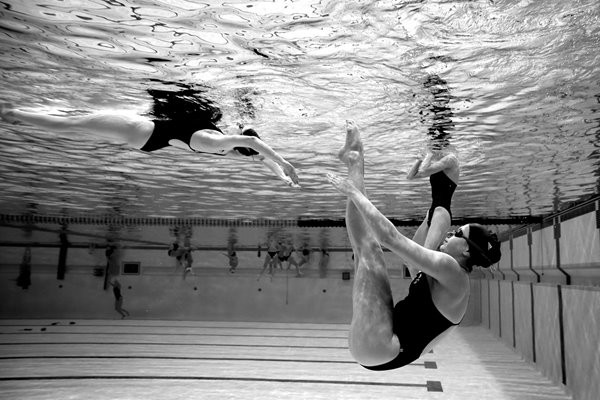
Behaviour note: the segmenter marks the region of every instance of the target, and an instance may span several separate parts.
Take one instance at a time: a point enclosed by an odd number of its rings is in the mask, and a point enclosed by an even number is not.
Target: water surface
[[[65,135],[28,126],[0,123],[0,213],[34,213],[58,215],[108,215],[222,218],[343,218],[344,200],[324,179],[325,172],[346,173],[334,155],[343,142],[345,118],[354,118],[361,127],[366,149],[367,192],[374,202],[388,217],[420,221],[429,205],[429,183],[425,180],[407,181],[404,176],[429,139],[428,131],[442,120],[462,163],[461,181],[453,202],[454,217],[513,218],[542,215],[598,193],[600,110],[600,6],[597,0],[567,1],[226,1],[14,1],[1,1],[0,22],[0,99],[21,108],[59,115],[115,109],[142,114],[153,104],[147,89],[174,88],[176,83],[206,87],[206,95],[224,112],[220,126],[227,132],[241,122],[254,125],[264,139],[299,169],[302,189],[290,189],[257,163],[236,162],[168,149],[148,154],[96,138]],[[434,77],[444,83],[436,91],[426,84]]]

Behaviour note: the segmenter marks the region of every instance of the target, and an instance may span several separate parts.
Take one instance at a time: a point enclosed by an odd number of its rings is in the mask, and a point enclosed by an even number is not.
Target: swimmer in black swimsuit
[[[271,276],[271,280],[274,275],[274,272],[278,264],[281,268],[281,263],[278,256],[278,253],[280,249],[280,245],[274,237],[270,237],[268,241],[267,252],[263,266],[263,267],[257,279],[257,282],[261,278],[265,271],[268,266],[269,268],[269,273]]]
[[[446,82],[437,75],[429,75],[424,83],[424,87],[430,91],[433,97],[432,103],[426,108],[431,118],[431,125],[428,130],[430,141],[429,148],[425,156],[419,157],[407,175],[407,179],[412,179],[424,177],[429,177],[431,188],[432,202],[424,220],[413,236],[413,240],[419,244],[429,249],[436,250],[442,242],[452,223],[451,201],[458,184],[460,172],[458,159],[454,153],[450,151],[450,132],[454,125],[451,119],[453,115],[449,105],[451,97]],[[408,264],[410,275],[414,278],[419,271]]]
[[[200,118],[191,113],[169,116],[175,119],[150,118],[117,111],[99,112],[81,116],[54,116],[14,109],[5,104],[0,104],[0,117],[10,123],[22,122],[58,132],[90,134],[123,143],[146,152],[151,152],[169,146],[173,146],[188,151],[211,154],[230,158],[259,160],[289,186],[298,186],[299,181],[294,167],[263,141],[253,129],[243,129],[231,134],[225,134],[206,117]],[[168,99],[175,99],[174,95]]]
[[[407,175],[407,179],[412,179],[429,176],[432,198],[432,204],[427,212],[426,217],[415,233],[413,240],[419,244],[429,249],[436,250],[442,242],[451,225],[452,219],[451,208],[451,199],[458,184],[460,171],[458,160],[455,154],[441,150],[432,150],[423,158],[417,160]],[[409,265],[408,268],[413,278],[419,272]]]
[[[349,349],[355,360],[366,368],[377,370],[393,369],[409,364],[425,353],[455,325],[461,322],[467,308],[470,290],[469,274],[474,266],[489,267],[500,260],[500,245],[496,237],[481,225],[475,224],[465,225],[447,238],[437,251],[426,248],[402,235],[388,219],[365,196],[363,147],[357,127],[352,121],[347,121],[346,144],[339,153],[339,158],[348,165],[348,180],[329,173],[328,179],[336,189],[347,195],[346,226],[355,257],[355,281],[353,287],[353,313],[349,336]],[[381,244],[422,271],[412,281],[408,297],[394,305],[390,284]]]
[[[279,259],[282,266],[287,261],[287,266],[286,271],[290,269],[292,265],[295,266],[296,272],[296,276],[299,277],[303,275],[300,270],[300,265],[296,259],[294,258],[293,253],[295,250],[293,245],[289,242],[285,244],[282,244],[279,251],[277,255]]]

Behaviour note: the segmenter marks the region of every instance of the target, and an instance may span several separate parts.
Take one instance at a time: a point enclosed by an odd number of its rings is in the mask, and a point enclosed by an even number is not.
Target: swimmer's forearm
[[[421,166],[420,169],[420,173],[424,176],[429,176],[435,173],[452,167],[453,163],[456,163],[456,158],[452,155],[448,155],[437,161],[431,161],[431,158],[428,163]]]
[[[264,165],[268,167],[273,173],[281,179],[285,181],[289,179],[284,172],[279,164],[272,160],[265,157],[262,161]]]
[[[422,159],[418,159],[413,166],[407,175],[407,179],[411,179],[416,178],[419,171],[419,169],[423,161]]]
[[[287,161],[268,145],[261,140],[257,139],[254,143],[256,147],[253,147],[253,149],[260,153],[263,156],[268,159],[283,165],[287,164]]]
[[[421,172],[426,169],[430,167],[431,165],[433,154],[431,153],[427,153],[423,160],[422,165],[421,163],[420,170]]]

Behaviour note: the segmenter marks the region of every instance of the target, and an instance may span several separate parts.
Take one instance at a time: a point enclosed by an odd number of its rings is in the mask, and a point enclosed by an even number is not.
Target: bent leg
[[[429,231],[429,227],[427,223],[428,217],[427,214],[425,219],[418,228],[415,233],[413,237],[413,241],[423,246],[425,244]],[[411,266],[410,264],[406,264],[409,271],[411,277],[413,278],[419,273],[418,269]]]
[[[381,365],[395,358],[400,351],[400,343],[393,331],[393,301],[389,279],[382,249],[353,202],[349,199],[347,204],[346,219],[347,228],[355,256],[355,274],[353,290],[353,313],[349,336],[349,345],[350,351],[356,361],[362,365],[369,366]],[[349,173],[349,178],[364,194],[364,163],[362,146],[357,128],[353,123],[348,123],[348,136],[346,144],[339,154],[340,159],[348,163]]]
[[[444,239],[451,225],[451,218],[449,212],[445,208],[441,207],[436,207],[433,216],[431,220],[431,225],[427,234],[426,240],[424,242],[423,246],[427,248],[432,250],[436,250],[440,245]]]
[[[267,254],[266,254],[264,263],[261,271],[258,276],[257,281],[261,278],[265,271],[268,266],[270,267],[271,263],[271,257]],[[271,271],[270,272],[271,274]]]
[[[428,235],[429,227],[427,223],[428,216],[427,218],[427,214],[425,219],[418,228],[415,233],[412,240],[421,245],[425,245],[424,244]]]

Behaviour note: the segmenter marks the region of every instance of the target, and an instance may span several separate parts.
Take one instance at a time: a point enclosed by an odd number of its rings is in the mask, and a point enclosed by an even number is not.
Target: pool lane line
[[[268,338],[304,339],[336,339],[347,340],[347,336],[312,336],[290,335],[264,335],[258,334],[254,335],[250,334],[209,333],[163,333],[141,332],[89,332],[67,331],[56,332],[52,331],[44,330],[42,331],[30,331],[8,332],[0,332],[0,335],[84,335],[95,335],[126,336],[131,335],[140,336],[144,335],[149,336],[189,336],[208,337],[212,336],[229,337],[245,337]]]
[[[0,323],[0,329],[3,327],[21,327],[25,328],[32,327],[94,327],[131,327],[144,328],[148,327],[153,328],[167,328],[202,329],[227,329],[268,330],[283,330],[306,331],[322,331],[345,332],[349,331],[349,327],[343,328],[305,328],[283,327],[251,327],[229,326],[205,326],[183,325],[147,325],[125,324],[90,324],[64,323],[56,322],[58,323],[44,324],[4,324]]]
[[[326,360],[304,359],[261,358],[239,357],[203,357],[181,356],[145,356],[141,355],[137,356],[133,355],[123,356],[97,356],[73,355],[67,356],[29,355],[27,356],[12,356],[0,357],[0,361],[5,360],[43,359],[146,359],[169,360],[212,361],[210,360],[225,361],[247,361],[270,362],[324,363],[327,364],[358,364],[353,360]],[[437,363],[429,360],[422,363],[411,363],[410,366],[422,366],[426,369],[437,369]]]
[[[254,378],[240,377],[197,376],[108,376],[54,376],[34,377],[30,376],[10,377],[0,377],[0,382],[19,381],[50,381],[73,380],[158,380],[179,381],[183,380],[192,381],[224,381],[257,382],[307,384],[351,385],[362,386],[377,386],[400,387],[424,388],[429,392],[443,392],[442,386],[440,381],[428,381],[424,384],[380,382],[358,381],[323,380],[305,379]]]

